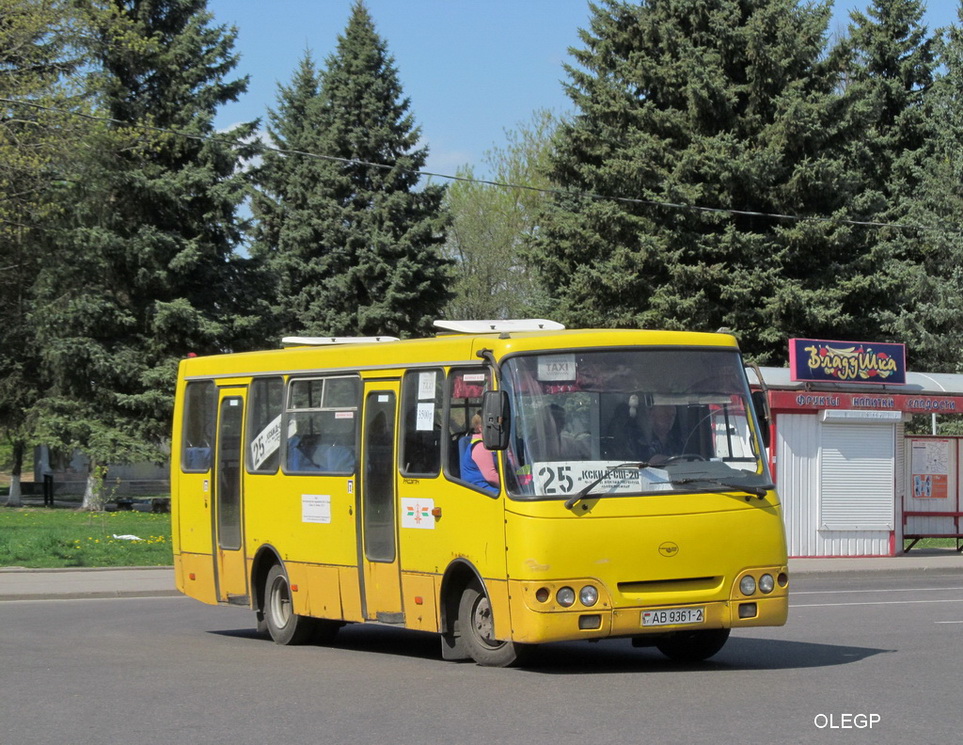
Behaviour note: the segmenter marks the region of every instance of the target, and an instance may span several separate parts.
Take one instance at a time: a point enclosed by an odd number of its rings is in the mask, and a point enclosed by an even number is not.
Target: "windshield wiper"
[[[768,491],[775,488],[775,484],[768,484],[757,486],[727,482],[719,479],[709,477],[669,478],[673,484],[683,484],[698,483],[709,484],[718,486],[735,491],[740,491],[756,497],[761,500],[767,496]]]
[[[581,500],[588,496],[593,489],[613,473],[623,468],[633,468],[641,470],[650,466],[649,462],[627,462],[609,468],[601,476],[584,487],[577,493],[568,499],[564,504],[566,508],[571,509]]]

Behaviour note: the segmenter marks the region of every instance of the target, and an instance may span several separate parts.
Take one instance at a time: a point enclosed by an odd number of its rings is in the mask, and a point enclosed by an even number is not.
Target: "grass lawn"
[[[87,512],[74,509],[29,507],[17,508],[0,507],[0,566],[14,566],[34,568],[153,566],[172,566],[171,529],[170,515],[129,511],[107,512]],[[114,536],[137,536],[140,540],[130,540]]]

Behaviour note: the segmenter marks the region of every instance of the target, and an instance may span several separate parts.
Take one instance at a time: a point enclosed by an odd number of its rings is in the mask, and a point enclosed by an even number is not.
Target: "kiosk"
[[[791,557],[891,556],[909,549],[922,537],[941,536],[963,538],[960,492],[961,438],[937,435],[937,415],[963,414],[963,375],[907,373],[903,345],[800,339],[791,339],[789,368],[760,368],[753,386],[764,389],[770,410],[770,463],[783,505],[789,553]],[[906,435],[906,425],[915,414],[931,415],[931,435]]]

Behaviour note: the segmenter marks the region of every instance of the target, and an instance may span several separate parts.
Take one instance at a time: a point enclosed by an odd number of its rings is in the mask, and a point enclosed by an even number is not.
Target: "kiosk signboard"
[[[906,384],[905,344],[834,341],[790,338],[790,367],[792,380],[797,381],[887,384]]]

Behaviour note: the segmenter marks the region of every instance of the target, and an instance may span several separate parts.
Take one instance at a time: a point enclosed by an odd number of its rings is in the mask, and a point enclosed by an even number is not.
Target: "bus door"
[[[220,391],[219,397],[216,446],[213,480],[213,529],[215,541],[215,578],[218,600],[243,604],[248,604],[247,572],[243,544],[242,443],[244,400],[242,389],[233,388]]]
[[[401,597],[398,540],[395,450],[395,421],[399,385],[392,382],[374,381],[366,385],[363,419],[361,461],[358,505],[361,526],[359,551],[362,575],[364,615],[366,619],[399,624],[404,621]]]

